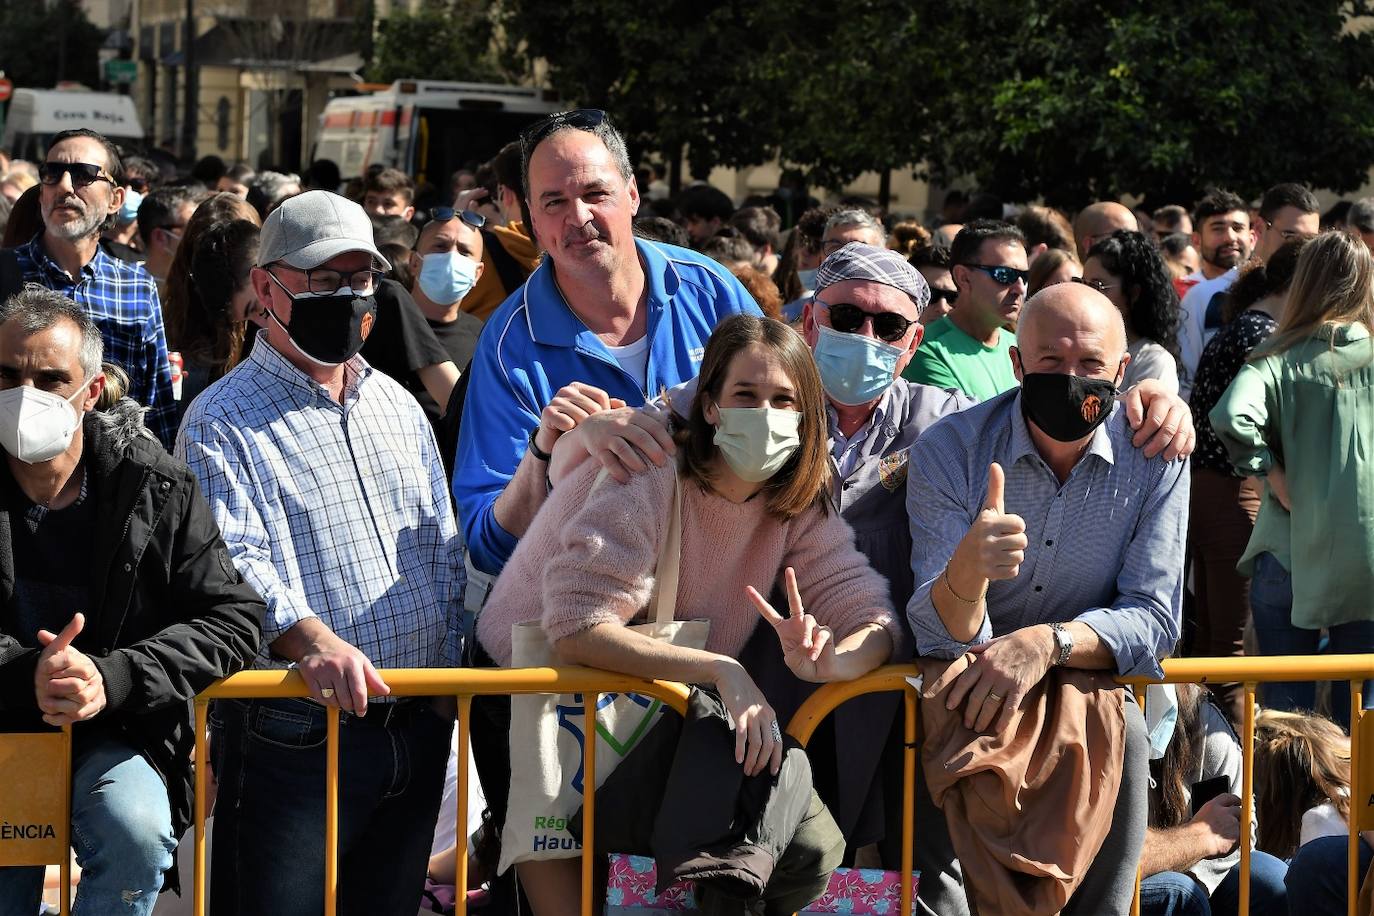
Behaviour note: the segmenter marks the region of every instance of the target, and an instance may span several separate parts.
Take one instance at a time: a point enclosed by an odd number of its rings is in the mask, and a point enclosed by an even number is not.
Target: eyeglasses
[[[592,131],[608,119],[605,110],[584,108],[555,113],[525,128],[520,134],[522,154],[527,157],[540,142],[556,130],[567,127],[585,131]]]
[[[891,343],[903,338],[911,326],[919,323],[894,312],[869,313],[856,305],[845,303],[829,304],[818,298],[814,298],[815,302],[828,310],[831,328],[842,333],[856,333],[861,329],[866,319],[872,319],[873,332],[878,339]]]
[[[100,166],[88,163],[44,162],[38,166],[39,178],[42,184],[51,186],[60,183],[64,174],[71,174],[73,187],[85,187],[97,181],[105,181],[113,185],[117,184],[113,178],[106,174]]]
[[[431,212],[431,219],[440,222],[446,222],[458,218],[476,230],[485,227],[486,219],[482,214],[468,210],[458,210],[452,207],[435,207]]]
[[[958,291],[953,289],[947,289],[932,287],[930,289],[930,302],[935,303],[944,302],[953,305],[958,295]]]
[[[1311,233],[1296,229],[1285,229],[1281,230],[1276,230],[1285,243],[1296,240],[1309,240],[1316,237]],[[1266,220],[1266,228],[1273,230],[1273,222]]]
[[[1104,292],[1108,290],[1117,288],[1120,284],[1106,284],[1097,279],[1087,280],[1081,277],[1071,277],[1071,282],[1087,286],[1099,292]]]
[[[977,264],[966,264],[964,266],[984,272],[988,275],[997,283],[1004,286],[1009,286],[1018,280],[1028,285],[1029,271],[1002,265],[996,266],[989,266]]]
[[[326,296],[333,295],[346,286],[356,294],[364,296],[371,295],[376,289],[385,275],[382,271],[370,268],[353,272],[345,275],[336,270],[319,268],[309,269],[296,268],[282,262],[277,262],[270,266],[286,269],[307,275],[307,294],[314,296]],[[305,295],[288,290],[277,280],[285,292],[292,296]],[[276,279],[272,272],[268,271],[268,275]]]

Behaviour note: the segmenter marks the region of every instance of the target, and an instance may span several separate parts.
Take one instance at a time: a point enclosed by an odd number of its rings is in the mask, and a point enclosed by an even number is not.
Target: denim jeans
[[[1296,627],[1292,622],[1293,597],[1290,574],[1270,553],[1261,553],[1255,559],[1250,598],[1256,638],[1262,655],[1314,655],[1318,653],[1320,630]],[[1263,705],[1280,710],[1312,710],[1315,704],[1315,682],[1266,682],[1262,688]],[[1330,627],[1328,651],[1334,654],[1374,652],[1374,621],[1358,621]],[[1331,717],[1344,728],[1349,729],[1350,695],[1348,681],[1334,681],[1331,693]],[[1363,687],[1364,708],[1374,708],[1374,681],[1366,680]]]
[[[1163,872],[1145,878],[1141,883],[1141,916],[1236,916],[1239,908],[1240,867],[1238,863],[1223,879],[1209,898],[1204,887],[1188,875],[1176,872]],[[1250,916],[1287,916],[1289,911],[1284,880],[1287,867],[1282,860],[1257,850],[1252,850]]]
[[[1299,848],[1292,859],[1285,880],[1290,898],[1294,901],[1293,912],[1300,912],[1307,916],[1344,916],[1347,912],[1348,838],[1344,836],[1327,836],[1310,841]],[[1374,852],[1362,839],[1359,843],[1359,871],[1361,882],[1374,858]]]
[[[218,701],[211,710],[215,769],[219,784],[213,829],[211,912],[215,916],[308,916],[317,916],[323,910],[325,862],[324,833],[326,754],[326,714],[324,708],[308,700]],[[450,746],[452,723],[437,716],[425,698],[373,705],[363,719],[341,713],[339,734],[338,911],[342,915],[415,912],[422,892]]]
[[[172,865],[175,847],[168,794],[160,776],[136,750],[121,742],[109,739],[82,750],[73,760],[72,791],[72,844],[82,871],[73,911],[76,916],[146,916],[151,913],[161,888],[165,871]],[[32,916],[37,913],[43,886],[43,867],[0,868],[0,916]]]

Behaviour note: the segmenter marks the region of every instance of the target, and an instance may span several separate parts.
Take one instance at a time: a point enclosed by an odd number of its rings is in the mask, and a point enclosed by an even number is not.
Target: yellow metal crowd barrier
[[[1249,913],[1250,829],[1254,791],[1253,760],[1256,686],[1262,682],[1347,680],[1351,682],[1351,753],[1352,797],[1348,887],[1350,916],[1354,916],[1358,889],[1358,831],[1374,829],[1374,728],[1368,727],[1361,700],[1363,680],[1374,677],[1374,655],[1348,656],[1205,658],[1166,660],[1164,683],[1242,683],[1244,691],[1240,914]],[[530,669],[405,669],[380,672],[395,696],[454,696],[458,711],[458,751],[460,762],[468,756],[471,698],[482,695],[583,693],[586,716],[593,717],[601,694],[632,692],[654,697],[684,713],[689,689],[684,684],[625,676],[588,668]],[[890,665],[854,681],[821,686],[798,710],[786,732],[805,746],[822,720],[847,700],[867,693],[897,691],[904,693],[904,788],[902,838],[901,914],[912,913],[912,868],[915,832],[913,787],[916,776],[917,695],[907,679],[917,675],[915,665]],[[252,670],[227,678],[197,697],[195,704],[196,761],[207,761],[207,710],[211,700],[304,697],[309,694],[296,672]],[[327,721],[325,913],[336,914],[338,878],[338,709],[330,708]],[[205,914],[207,766],[196,766],[193,913]],[[457,913],[466,916],[467,852],[467,766],[457,766]],[[583,848],[581,913],[591,916],[594,897],[591,844]],[[595,744],[592,740],[584,744],[586,784],[595,786]],[[584,801],[584,836],[594,835],[595,797],[589,792]],[[1133,678],[1122,680],[1140,694],[1151,680]],[[60,774],[64,783],[71,777],[64,766]],[[63,888],[68,888],[64,863]],[[1138,889],[1134,912],[1139,912]]]

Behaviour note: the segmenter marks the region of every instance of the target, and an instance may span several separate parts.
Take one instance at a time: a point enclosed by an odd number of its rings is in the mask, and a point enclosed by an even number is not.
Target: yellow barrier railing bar
[[[339,707],[330,706],[326,710],[327,735],[326,741],[325,880],[325,916],[336,916],[338,881],[338,827]]]
[[[631,692],[655,697],[684,714],[689,688],[677,682],[643,679],[593,669],[572,667],[519,669],[398,669],[381,672],[395,696],[455,696],[459,747],[457,833],[457,913],[466,916],[467,852],[467,751],[470,745],[471,704],[473,696],[583,693],[585,712],[592,721],[601,694]],[[1351,771],[1353,784],[1360,771],[1359,730],[1363,726],[1362,681],[1374,675],[1374,654],[1303,657],[1238,657],[1165,660],[1163,683],[1243,683],[1245,694],[1240,913],[1248,914],[1250,878],[1255,692],[1259,682],[1346,680],[1351,682]],[[901,888],[902,912],[910,914],[913,902],[914,799],[918,696],[906,679],[918,674],[914,664],[883,666],[857,680],[823,685],[801,706],[786,732],[806,746],[820,722],[843,702],[866,693],[900,691],[904,697],[904,806],[901,847],[904,864]],[[206,797],[208,781],[207,709],[211,699],[307,698],[309,692],[295,671],[245,671],[212,685],[195,699],[195,810],[193,911],[199,916],[206,912]],[[338,710],[328,710],[326,824],[326,912],[332,916],[337,905]],[[1348,855],[1349,913],[1354,914],[1360,879],[1358,872],[1358,832],[1352,822]],[[583,844],[581,913],[592,916],[593,840]],[[595,791],[585,794],[583,838],[595,837]],[[584,784],[595,786],[595,741],[584,742]],[[61,864],[64,916],[69,905],[70,857]],[[1156,680],[1134,676],[1117,680],[1138,689]],[[1352,798],[1374,787],[1353,786]],[[70,798],[66,798],[64,816],[70,821]],[[70,760],[61,775],[70,782]],[[1138,912],[1138,888],[1132,912]]]
[[[1141,916],[1141,906],[1140,901],[1141,887],[1143,880],[1143,862],[1139,862],[1136,870],[1135,887],[1131,905],[1131,916]],[[1145,710],[1145,688],[1141,686],[1134,686],[1132,690],[1138,706],[1143,714]]]
[[[1243,686],[1242,797],[1239,844],[1240,848],[1240,873],[1238,911],[1241,916],[1249,916],[1251,882],[1251,828],[1253,813],[1253,780],[1256,683],[1246,681]]]
[[[379,672],[391,689],[391,696],[454,696],[459,704],[455,726],[459,731],[456,913],[467,916],[466,892],[468,839],[466,827],[467,751],[470,740],[471,703],[473,696],[582,693],[587,721],[593,722],[601,694],[632,692],[656,698],[681,714],[686,714],[689,687],[677,682],[640,678],[587,668],[490,669],[392,669]],[[292,670],[242,671],[209,687],[195,699],[195,744],[196,750],[193,914],[205,916],[205,827],[208,774],[207,736],[208,702],[219,699],[307,698],[310,694],[299,674]],[[335,916],[337,906],[339,709],[327,708],[325,844],[325,916]],[[581,916],[592,916],[595,791],[584,794],[582,872]],[[584,742],[584,786],[595,786],[595,727]]]
[[[456,765],[457,781],[455,838],[467,836],[469,772],[470,723],[472,696],[465,695],[458,698],[455,728],[459,729]],[[458,855],[456,862],[456,916],[467,916],[467,905],[468,863],[466,855]],[[465,838],[462,843],[466,845]]]
[[[70,789],[72,774],[72,724],[64,724],[62,728],[67,748],[61,767],[61,784],[68,787],[68,791],[61,791],[60,822],[64,827],[67,840],[59,864],[59,881],[60,887],[59,916],[70,916],[71,896],[71,856],[69,848],[71,837],[71,794]]]
[[[912,881],[914,866],[914,804],[904,804],[901,846],[901,858],[902,868],[900,876],[901,912],[911,914],[914,908]],[[917,697],[914,688],[904,691],[904,747],[903,751],[904,799],[908,791],[907,786],[914,788],[915,778],[917,727]]]
[[[581,916],[593,916],[593,891],[594,857],[591,853],[595,844],[595,803],[596,787],[595,760],[596,734],[595,727],[597,707],[600,694],[587,692],[584,696],[584,719],[586,723],[586,738],[584,742],[584,753],[583,852],[581,856]]]
[[[1351,680],[1350,685],[1350,711],[1351,733],[1350,748],[1351,802],[1348,820],[1347,883],[1348,916],[1356,916],[1361,876],[1358,871],[1359,855],[1359,826],[1356,814],[1365,797],[1374,787],[1363,785],[1359,775],[1360,751],[1359,729],[1365,725],[1365,718],[1362,706],[1363,680]]]
[[[208,700],[203,696],[198,696],[194,704],[195,727],[194,800],[193,869],[193,913],[203,915],[206,911],[206,838],[205,823],[207,815],[208,776],[210,765],[208,754],[207,722]]]

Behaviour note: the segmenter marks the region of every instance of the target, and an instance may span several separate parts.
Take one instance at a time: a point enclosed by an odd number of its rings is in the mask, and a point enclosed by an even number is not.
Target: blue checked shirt
[[[197,476],[237,568],[267,603],[263,645],[255,667],[284,667],[285,661],[269,655],[268,644],[303,618],[318,617],[337,635],[362,651],[378,668],[454,666],[458,661],[461,600],[465,584],[463,551],[432,429],[418,403],[401,386],[356,356],[347,363],[343,404],[276,352],[262,333],[247,359],[192,402],[176,439],[176,452]]]
[[[155,282],[141,265],[132,265],[116,259],[98,247],[95,256],[82,269],[80,278],[74,279],[48,256],[40,234],[28,243],[14,249],[24,280],[52,289],[81,304],[102,332],[105,360],[119,365],[131,378],[128,396],[147,409],[143,422],[167,448],[171,446],[176,432],[176,410],[161,307]]]
[[[1089,625],[1112,651],[1119,675],[1162,676],[1159,660],[1171,653],[1180,633],[1184,553],[1189,494],[1186,462],[1147,458],[1133,446],[1123,407],[1115,405],[1112,417],[1095,431],[1087,450],[1062,486],[1036,449],[1022,416],[1019,388],[942,419],[919,438],[910,450],[907,503],[913,541],[912,562],[916,590],[906,610],[921,655],[954,659],[974,645],[1027,626],[1076,620]],[[1017,578],[991,582],[983,624],[971,644],[957,641],[948,633],[931,600],[931,588],[986,501],[988,466],[995,461],[1005,470],[1005,511],[1024,518],[1029,542]]]

